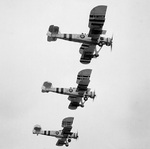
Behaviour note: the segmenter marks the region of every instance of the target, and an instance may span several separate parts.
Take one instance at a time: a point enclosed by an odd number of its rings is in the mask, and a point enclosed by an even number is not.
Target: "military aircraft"
[[[81,55],[80,62],[84,64],[89,64],[92,58],[96,58],[100,55],[98,54],[101,49],[103,45],[110,46],[112,50],[112,43],[113,37],[109,38],[100,35],[107,33],[105,32],[107,31],[102,29],[105,21],[105,17],[107,6],[103,5],[99,5],[101,6],[97,6],[91,10],[89,18],[89,22],[88,26],[90,29],[88,34],[67,34],[63,33],[63,34],[59,32],[59,28],[58,26],[50,25],[49,29],[47,33],[47,41],[56,41],[57,39],[57,38],[66,40],[71,41],[82,43],[82,44],[79,51]],[[96,48],[97,44],[100,48],[98,51]]]
[[[89,97],[93,99],[94,99],[96,95],[95,92],[96,91],[91,91],[91,89],[87,87],[90,81],[89,79],[91,74],[92,69],[86,69],[82,70],[78,73],[77,78],[77,79],[76,83],[78,84],[77,88],[71,88],[73,87],[68,88],[64,88],[52,87],[52,83],[51,82],[47,82],[47,81],[43,83],[42,90],[43,93],[50,92],[61,93],[59,94],[69,95],[68,100],[71,101],[68,107],[68,108],[73,110],[77,109],[78,106],[83,107],[84,107],[84,103],[88,100]]]
[[[36,135],[40,134],[43,135],[52,136],[58,138],[58,140],[56,144],[57,146],[61,146],[66,145],[67,148],[69,146],[69,142],[71,142],[72,137],[73,139],[77,139],[78,137],[78,133],[75,133],[71,132],[73,122],[74,118],[72,117],[66,117],[68,118],[64,118],[62,122],[62,125],[63,129],[58,131],[54,131],[44,130],[43,131],[40,125],[35,125],[33,129],[33,134],[38,134]]]

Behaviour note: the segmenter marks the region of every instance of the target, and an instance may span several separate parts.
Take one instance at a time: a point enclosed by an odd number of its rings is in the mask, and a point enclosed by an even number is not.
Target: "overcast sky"
[[[149,50],[150,28],[150,17],[149,8],[150,2],[147,0],[117,0],[113,1],[107,0],[94,0],[90,1],[84,0],[38,0],[1,0],[0,5],[0,85],[0,149],[55,149],[57,140],[56,138],[45,136],[37,136],[32,134],[32,129],[35,124],[40,124],[43,129],[52,130],[60,130],[62,119],[68,116],[75,117],[72,132],[79,132],[79,141],[72,140],[69,147],[71,149],[98,149],[145,149],[150,148],[150,91],[150,54]],[[100,55],[97,59],[93,59],[89,65],[84,65],[79,62],[80,57],[79,50],[81,44],[60,40],[49,43],[46,39],[46,35],[49,25],[53,24],[59,26],[61,32],[68,33],[88,33],[89,30],[88,25],[89,13],[96,5],[107,5],[106,20],[103,28],[107,30],[106,36],[110,37],[114,34],[113,47],[113,52],[110,52],[110,48],[105,46],[101,50]],[[89,87],[96,91],[97,97],[94,102],[90,98],[86,103],[84,108],[79,107],[75,112],[68,109],[69,102],[67,96],[51,93],[46,94],[41,93],[41,88],[44,81],[51,81],[55,87],[77,87],[76,80],[79,71],[86,68],[92,69],[91,80]]]

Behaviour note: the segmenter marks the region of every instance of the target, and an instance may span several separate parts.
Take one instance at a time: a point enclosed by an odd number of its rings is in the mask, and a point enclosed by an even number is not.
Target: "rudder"
[[[35,125],[33,129],[33,134],[37,134],[38,135],[41,131],[42,129],[40,125]]]
[[[59,31],[59,27],[58,26],[50,25],[48,31],[50,33],[52,34],[50,35],[57,35]],[[56,41],[57,39],[58,38],[54,37],[48,35],[47,40],[48,41]]]
[[[52,86],[52,83],[50,82],[46,82],[48,81],[44,82],[42,88],[42,92],[49,92],[49,90]]]

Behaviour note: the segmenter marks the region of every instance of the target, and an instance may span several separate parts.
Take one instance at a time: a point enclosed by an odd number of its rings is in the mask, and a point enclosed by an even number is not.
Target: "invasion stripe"
[[[105,20],[100,20],[90,19],[90,22],[104,22],[106,20],[104,19]]]
[[[69,41],[73,40],[72,39],[72,34],[69,34]]]
[[[44,131],[44,135],[46,135],[46,131]]]
[[[63,94],[64,90],[65,89],[61,88],[61,94]]]
[[[90,15],[90,18],[105,18],[105,15]]]
[[[48,131],[48,135],[50,136],[50,131]]]
[[[64,33],[64,39],[68,38],[67,37],[66,33],[65,35]]]
[[[56,88],[56,93],[59,93],[59,88]]]

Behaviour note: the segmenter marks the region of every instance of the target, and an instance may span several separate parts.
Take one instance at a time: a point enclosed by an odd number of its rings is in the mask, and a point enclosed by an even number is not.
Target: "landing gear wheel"
[[[83,108],[85,106],[83,105],[79,105]]]
[[[84,100],[87,101],[89,99],[86,97],[84,97]]]
[[[71,142],[71,139],[68,139],[68,142]]]
[[[95,54],[94,56],[95,58],[99,57],[99,54]]]

